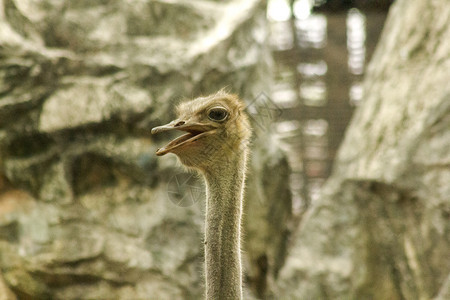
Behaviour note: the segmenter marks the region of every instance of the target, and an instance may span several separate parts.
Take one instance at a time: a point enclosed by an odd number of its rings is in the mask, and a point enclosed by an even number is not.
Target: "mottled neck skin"
[[[205,236],[206,300],[231,300],[242,299],[242,272],[240,246],[240,238],[242,210],[243,203],[242,203],[245,181],[245,175],[247,156],[247,149],[234,154],[232,158],[217,168],[203,173],[206,183],[206,192],[207,196],[206,207]]]

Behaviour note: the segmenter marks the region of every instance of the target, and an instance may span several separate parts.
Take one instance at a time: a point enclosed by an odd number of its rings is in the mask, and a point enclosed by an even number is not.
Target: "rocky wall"
[[[267,91],[269,58],[265,44],[264,7],[261,1],[122,1],[118,0],[72,1],[38,1],[0,0],[0,266],[4,280],[0,289],[9,288],[19,299],[200,299],[203,294],[203,195],[191,199],[192,205],[182,205],[169,196],[175,175],[183,173],[174,156],[155,159],[155,150],[167,140],[150,136],[150,128],[171,119],[174,104],[182,99],[208,94],[226,86],[250,103],[262,92]],[[248,189],[246,223],[248,242],[244,243],[247,295],[261,294],[258,289],[278,265],[276,256],[285,249],[285,239],[273,239],[261,230],[286,231],[285,222],[272,222],[290,218],[290,195],[287,189],[289,169],[282,154],[273,157],[266,154],[277,150],[267,142],[272,137],[267,129],[255,136],[255,145],[263,145],[255,149]],[[280,180],[267,185],[266,171],[270,168],[281,174]],[[179,196],[189,192],[190,186],[174,186]],[[282,198],[260,197],[282,191]],[[263,274],[258,262],[266,260]]]

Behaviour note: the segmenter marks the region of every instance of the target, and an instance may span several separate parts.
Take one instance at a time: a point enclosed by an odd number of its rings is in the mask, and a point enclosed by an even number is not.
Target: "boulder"
[[[270,56],[266,46],[265,14],[262,2],[254,0],[234,1],[50,1],[0,0],[0,266],[4,282],[0,280],[0,291],[11,289],[18,298],[97,299],[200,299],[203,294],[203,195],[199,194],[188,206],[172,199],[173,178],[183,172],[173,155],[156,160],[155,151],[169,137],[150,137],[150,128],[172,119],[174,104],[184,98],[206,95],[224,87],[240,95],[249,104],[266,89]],[[289,170],[281,153],[275,158],[267,156],[272,146],[254,150],[257,170],[249,181],[246,220],[249,233],[245,261],[250,283],[256,275],[258,257],[267,256],[269,262],[275,262],[278,249],[284,249],[285,239],[271,239],[251,229],[253,222],[270,228],[272,220],[289,217],[290,194],[285,192]],[[268,168],[281,171],[279,179],[269,184],[265,174]],[[256,136],[255,142],[265,146],[272,135],[268,133]],[[254,190],[264,195],[285,191],[278,199],[257,196]],[[187,194],[191,186],[174,186],[178,194]],[[254,240],[262,241],[268,247],[254,247]],[[259,206],[265,213],[257,213]]]
[[[277,283],[277,293],[280,299],[444,299],[449,296],[450,261],[448,257],[450,246],[450,129],[450,44],[445,37],[450,35],[450,7],[445,0],[431,2],[416,0],[412,1],[400,0],[393,3],[383,33],[364,80],[364,104],[356,111],[339,152],[332,177],[327,182],[319,199],[312,203],[295,235],[294,241]]]

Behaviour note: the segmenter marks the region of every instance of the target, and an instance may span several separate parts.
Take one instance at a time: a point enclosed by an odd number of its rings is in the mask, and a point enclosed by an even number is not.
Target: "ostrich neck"
[[[242,299],[242,274],[240,244],[240,233],[242,210],[242,202],[245,178],[246,160],[246,151],[243,151],[226,164],[223,164],[221,169],[205,173],[207,199],[206,206],[205,237],[206,293],[206,299],[211,300]]]

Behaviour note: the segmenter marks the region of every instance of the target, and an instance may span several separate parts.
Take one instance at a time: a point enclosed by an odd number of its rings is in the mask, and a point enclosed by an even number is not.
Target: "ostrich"
[[[206,97],[202,97],[183,103],[177,107],[177,119],[165,125],[153,128],[151,134],[177,129],[187,133],[170,142],[164,147],[157,150],[156,154],[160,156],[170,153],[176,154],[183,165],[200,173],[205,178],[206,188],[205,244],[205,277],[206,299],[242,299],[242,272],[240,246],[243,194],[245,181],[246,163],[249,151],[249,141],[251,134],[250,124],[247,117],[243,112],[244,106],[237,96],[220,91],[215,94]]]

